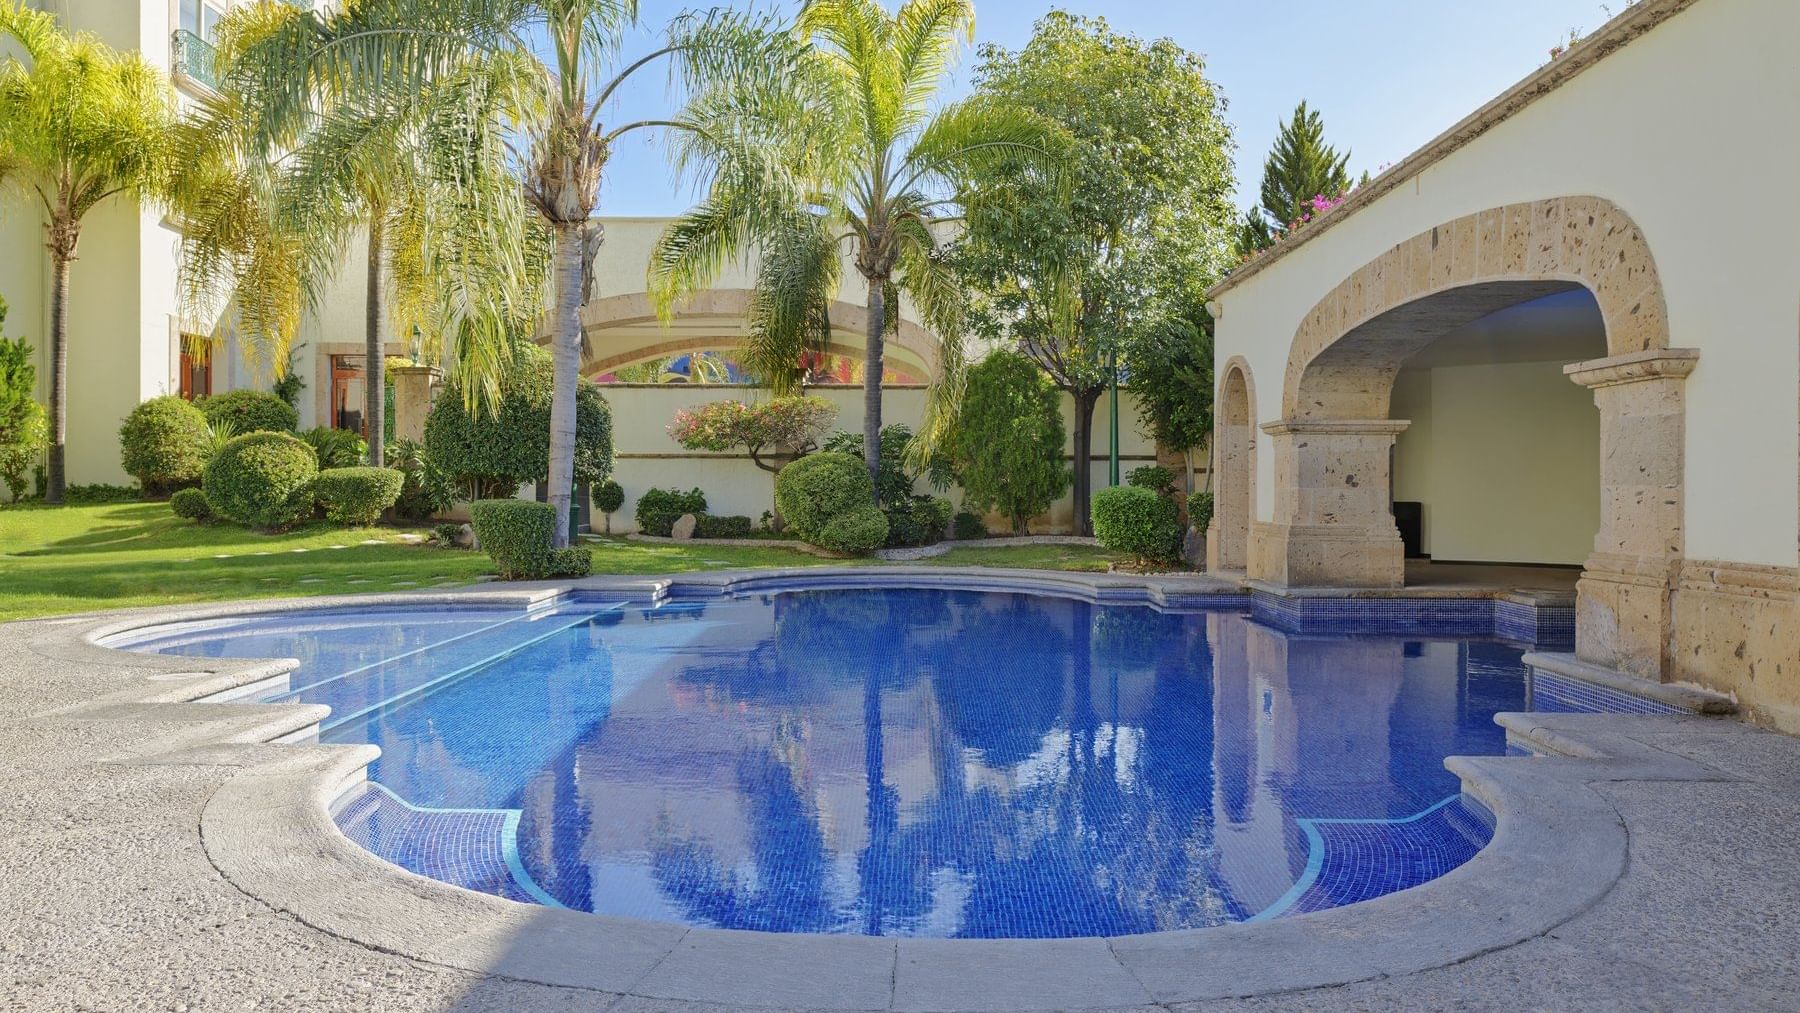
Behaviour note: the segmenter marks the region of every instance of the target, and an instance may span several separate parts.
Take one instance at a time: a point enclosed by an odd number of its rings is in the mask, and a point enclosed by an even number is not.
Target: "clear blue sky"
[[[1575,28],[1590,32],[1608,18],[1597,0],[1083,0],[977,0],[977,40],[1016,48],[1027,42],[1034,20],[1053,7],[1107,18],[1115,28],[1148,38],[1166,36],[1205,57],[1208,77],[1224,92],[1237,138],[1238,205],[1249,206],[1278,123],[1303,99],[1322,112],[1330,142],[1350,152],[1353,174],[1397,161],[1547,60],[1549,49]],[[657,141],[641,133],[625,140],[608,169],[600,213],[610,215],[664,215],[686,210],[693,196],[675,184]],[[668,111],[663,75],[651,72],[622,98],[609,118],[616,122]],[[967,92],[973,56],[972,48],[958,67],[948,93],[953,97]],[[645,4],[645,21],[654,26],[677,7]],[[1625,0],[1612,0],[1615,14]]]

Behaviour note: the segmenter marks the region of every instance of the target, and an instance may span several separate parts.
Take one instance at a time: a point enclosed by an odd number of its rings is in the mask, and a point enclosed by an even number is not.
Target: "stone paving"
[[[861,940],[821,941],[812,957],[795,963],[778,950],[785,938],[673,931],[671,949],[614,990],[558,987],[529,979],[568,978],[570,955],[609,939],[594,964],[664,942],[594,932],[583,914],[560,921],[486,897],[468,904],[471,920],[505,909],[487,931],[460,935],[441,916],[439,885],[402,882],[373,859],[331,874],[337,843],[280,841],[281,820],[322,805],[282,789],[320,757],[343,752],[266,742],[318,719],[304,710],[178,703],[211,676],[191,677],[194,660],[114,654],[82,642],[93,621],[60,619],[0,625],[0,757],[7,788],[0,824],[0,1010],[518,1010],[703,1011],[760,1008],[957,1010],[1054,1008],[1200,1010],[1375,1009],[1800,1009],[1800,741],[1728,719],[1553,715],[1508,718],[1515,736],[1570,756],[1472,761],[1456,769],[1468,779],[1499,785],[1504,842],[1496,837],[1497,861],[1443,891],[1435,884],[1364,905],[1283,921],[1281,937],[1215,934],[1204,957],[1152,960],[1158,939],[1069,942],[1059,950],[932,941],[899,949],[890,965],[867,967]],[[290,903],[239,867],[268,832],[270,869],[314,869]],[[1592,898],[1556,878],[1563,868],[1582,870]],[[429,960],[410,939],[449,938]],[[358,906],[369,895],[393,900],[387,911]]]

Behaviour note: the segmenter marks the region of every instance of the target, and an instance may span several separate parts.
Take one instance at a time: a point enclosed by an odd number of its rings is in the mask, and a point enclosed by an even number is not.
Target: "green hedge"
[[[964,510],[956,513],[953,522],[953,538],[957,540],[967,540],[987,538],[989,533],[983,518],[974,512]]]
[[[403,473],[395,469],[364,467],[343,467],[321,470],[313,483],[314,497],[328,519],[336,523],[364,527],[373,525],[385,510],[394,505],[399,498],[405,478]]]
[[[1099,490],[1093,495],[1092,518],[1096,537],[1105,548],[1152,562],[1170,562],[1180,556],[1181,533],[1177,520],[1178,511],[1173,501],[1146,488],[1126,486]]]
[[[472,525],[478,542],[494,561],[503,579],[534,579],[581,576],[591,570],[591,553],[577,546],[553,551],[551,544],[556,518],[554,509],[547,504],[521,500],[478,500],[471,504]]]
[[[242,389],[202,399],[197,404],[209,424],[229,422],[239,434],[259,431],[293,433],[298,426],[298,414],[295,408],[273,393]]]
[[[819,539],[827,525],[851,511],[863,506],[873,506],[873,484],[863,460],[841,452],[824,452],[811,455],[787,465],[777,476],[775,486],[776,506],[790,529],[807,541],[817,545],[823,544]]]
[[[807,540],[824,549],[849,555],[864,555],[884,545],[889,533],[889,517],[879,508],[869,504],[852,508],[828,522],[822,530]]]
[[[673,523],[683,515],[690,513],[700,515],[706,511],[707,504],[703,491],[697,488],[686,491],[653,488],[646,491],[638,500],[635,507],[635,519],[641,533],[667,538],[671,533]]]
[[[367,458],[368,449],[366,441],[355,432],[324,427],[315,427],[296,434],[314,450],[322,470],[360,467]]]
[[[119,431],[123,469],[136,478],[147,496],[157,496],[197,484],[206,465],[211,438],[206,417],[191,403],[175,395],[166,395],[141,402],[127,415]]]
[[[901,502],[891,504],[883,508],[890,524],[886,544],[890,547],[914,547],[931,545],[943,540],[950,525],[954,509],[949,500],[937,497],[915,496]]]
[[[1209,525],[1215,511],[1215,501],[1213,492],[1204,492],[1191,494],[1187,502],[1190,524],[1201,532],[1205,531]]]
[[[469,392],[456,377],[449,379],[434,400],[425,425],[425,451],[432,464],[462,486],[476,485],[479,496],[509,496],[523,483],[544,483],[548,476],[551,403],[556,381],[549,353],[534,347],[527,349],[501,374],[498,411],[483,403],[480,392]],[[573,479],[576,485],[600,483],[611,473],[613,464],[612,412],[598,386],[583,377],[576,384],[576,432]]]
[[[716,516],[698,513],[695,538],[739,539],[751,537],[754,531],[755,522],[747,516]]]
[[[315,454],[309,446],[290,434],[263,431],[250,433],[230,439],[213,457],[204,470],[203,486],[208,503],[216,515],[252,527],[271,530],[285,527],[311,514],[313,507],[311,484],[318,474]]]
[[[1161,494],[1173,491],[1176,476],[1172,471],[1159,465],[1150,465],[1133,469],[1128,476],[1128,484],[1134,487],[1145,488]]]
[[[190,487],[175,491],[170,498],[171,511],[178,517],[203,522],[212,518],[213,514],[202,489]]]

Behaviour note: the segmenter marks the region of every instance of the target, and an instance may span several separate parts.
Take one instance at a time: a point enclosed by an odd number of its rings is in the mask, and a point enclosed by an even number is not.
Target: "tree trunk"
[[[49,398],[50,432],[45,500],[48,504],[62,504],[66,483],[67,395],[67,372],[68,362],[67,339],[69,274],[72,251],[60,241],[60,235],[52,244],[51,343],[51,380]],[[53,225],[53,231],[59,234],[62,230]]]
[[[867,316],[865,358],[863,442],[865,461],[872,483],[878,488],[880,457],[880,432],[882,424],[882,384],[886,308],[885,303],[885,279],[870,278],[867,302]]]
[[[381,334],[382,316],[382,254],[384,242],[384,227],[381,211],[377,206],[371,213],[368,230],[365,323],[365,425],[367,444],[367,464],[372,467],[383,467],[385,447],[385,350]]]
[[[583,230],[582,222],[555,221],[554,271],[555,275],[555,307],[552,323],[553,386],[546,500],[554,511],[553,545],[556,549],[569,546],[571,539],[569,517],[573,491],[573,462],[577,427],[576,394],[580,363],[580,329],[579,312],[582,298]]]
[[[1095,388],[1071,391],[1074,402],[1074,461],[1073,492],[1075,519],[1074,529],[1078,535],[1091,536],[1093,532],[1091,514],[1091,445],[1093,429],[1093,416],[1103,389]]]

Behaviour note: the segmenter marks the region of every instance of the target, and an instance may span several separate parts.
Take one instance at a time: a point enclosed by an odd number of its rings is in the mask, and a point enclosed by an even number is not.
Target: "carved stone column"
[[[1401,420],[1288,420],[1265,424],[1260,428],[1272,437],[1274,453],[1274,522],[1253,524],[1247,575],[1275,585],[1362,588],[1398,588],[1404,584],[1404,547],[1391,513],[1390,460],[1395,439],[1411,423]]]
[[[1593,390],[1600,413],[1600,467],[1601,525],[1578,587],[1577,654],[1582,660],[1661,682],[1670,673],[1671,600],[1684,550],[1683,501],[1685,426],[1685,380],[1697,364],[1698,352],[1692,349],[1655,349],[1572,364],[1564,372],[1574,381]]]
[[[390,435],[395,439],[408,439],[422,443],[424,439],[425,421],[431,405],[432,387],[439,372],[434,368],[427,366],[394,367],[390,372],[394,387],[394,432]]]

